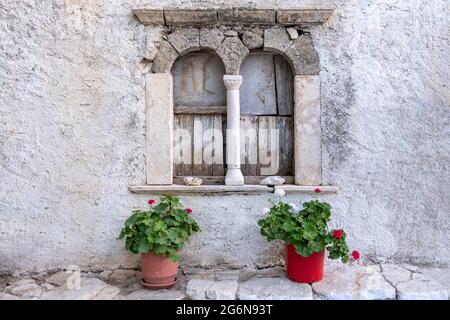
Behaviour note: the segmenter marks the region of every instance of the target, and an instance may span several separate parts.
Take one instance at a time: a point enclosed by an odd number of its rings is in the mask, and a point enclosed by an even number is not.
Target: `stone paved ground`
[[[324,280],[313,285],[293,283],[286,278],[282,267],[255,270],[255,269],[232,270],[185,268],[181,271],[177,285],[170,289],[156,291],[144,289],[139,282],[142,276],[139,271],[122,269],[82,273],[80,278],[69,272],[61,271],[53,273],[27,274],[0,277],[0,300],[34,299],[51,300],[71,299],[86,300],[161,300],[172,299],[176,300],[193,299],[253,300],[278,299],[286,300],[359,299],[449,299],[450,291],[450,269],[422,268],[409,265],[393,265],[384,264],[365,266],[356,265],[336,266],[327,266]],[[79,279],[79,289],[68,289],[77,285]]]

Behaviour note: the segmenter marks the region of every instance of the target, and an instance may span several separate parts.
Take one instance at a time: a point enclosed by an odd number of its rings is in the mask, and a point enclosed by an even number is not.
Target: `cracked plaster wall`
[[[145,183],[144,131],[144,67],[140,63],[157,38],[159,28],[145,27],[133,17],[131,7],[141,4],[165,6],[243,5],[242,1],[31,1],[3,0],[0,14],[0,271],[64,268],[72,264],[94,269],[136,266],[137,257],[127,253],[116,237],[124,220],[134,206],[143,206],[147,197],[130,194],[127,185]],[[320,197],[334,206],[334,225],[348,229],[350,247],[359,249],[367,261],[406,261],[414,263],[448,265],[450,261],[449,174],[450,133],[449,120],[449,3],[444,0],[415,0],[277,1],[247,1],[248,6],[271,7],[335,5],[336,12],[325,25],[310,30],[321,61],[322,103],[323,179],[342,188],[339,194]],[[281,263],[280,245],[267,243],[259,234],[256,222],[271,195],[253,196],[183,197],[185,204],[193,208],[203,230],[184,251],[184,263],[193,265],[266,266]],[[288,200],[303,201],[311,196],[290,196]]]

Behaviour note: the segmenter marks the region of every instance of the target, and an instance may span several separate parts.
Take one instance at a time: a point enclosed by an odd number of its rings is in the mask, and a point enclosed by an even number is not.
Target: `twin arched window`
[[[186,176],[201,176],[206,184],[222,183],[226,172],[225,156],[226,152],[226,93],[223,81],[225,69],[219,57],[207,51],[198,51],[189,53],[177,59],[172,68],[174,109],[174,183]],[[252,51],[240,67],[243,81],[240,91],[241,113],[241,169],[247,183],[256,183],[265,176],[278,175],[287,177],[288,181],[292,182],[294,173],[293,92],[293,76],[290,66],[281,55],[262,51]]]

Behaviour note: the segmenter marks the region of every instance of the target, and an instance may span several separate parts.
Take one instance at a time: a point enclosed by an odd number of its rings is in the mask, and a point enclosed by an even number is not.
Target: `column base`
[[[244,185],[244,178],[240,169],[241,168],[229,168],[228,167],[227,172],[225,179],[225,185],[237,186]]]

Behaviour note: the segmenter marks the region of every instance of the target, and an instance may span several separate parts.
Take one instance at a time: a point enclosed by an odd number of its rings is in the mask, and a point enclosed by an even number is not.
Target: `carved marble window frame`
[[[162,39],[151,66],[151,73],[146,74],[146,138],[147,186],[172,185],[173,179],[173,87],[171,68],[177,58],[193,51],[202,50],[212,51],[221,59],[225,67],[224,83],[227,89],[227,117],[239,117],[239,113],[232,115],[233,105],[239,104],[239,87],[235,84],[241,82],[239,71],[242,63],[249,53],[249,49],[237,35],[235,31],[236,25],[226,28],[220,25],[203,26],[195,25],[181,25],[163,29],[166,34]],[[262,50],[282,55],[290,63],[294,76],[294,180],[296,186],[320,186],[322,182],[322,171],[320,105],[320,68],[319,59],[310,35],[306,32],[300,32],[296,38],[290,36],[285,25],[267,25],[260,27],[264,30]],[[233,176],[226,179],[226,186],[243,186],[242,174],[240,174],[239,159],[231,160],[227,158],[228,171],[233,171]],[[227,141],[227,146],[239,146],[239,138],[235,141]],[[134,191],[140,192],[146,188],[138,187]],[[233,118],[228,118],[228,124],[233,123]],[[138,17],[142,12],[134,11]],[[301,189],[312,191],[310,187]],[[156,123],[152,119],[159,119]]]

